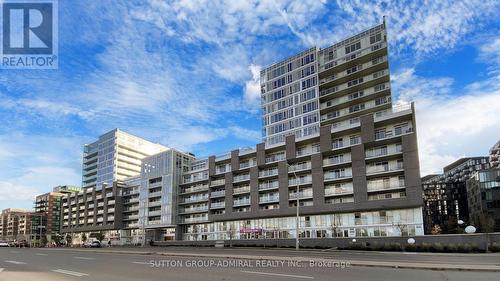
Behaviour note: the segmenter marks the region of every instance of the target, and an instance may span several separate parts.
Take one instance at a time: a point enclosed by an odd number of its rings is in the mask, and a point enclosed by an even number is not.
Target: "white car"
[[[0,247],[10,247],[9,243],[4,241],[0,241]]]

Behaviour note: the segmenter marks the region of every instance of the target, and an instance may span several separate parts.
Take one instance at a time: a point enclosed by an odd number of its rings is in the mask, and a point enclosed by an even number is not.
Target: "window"
[[[356,112],[362,110],[366,109],[365,108],[365,104],[363,102],[362,104],[358,104],[353,106],[350,106],[349,111],[351,113]]]
[[[348,54],[355,51],[360,49],[361,48],[361,44],[362,43],[358,42],[356,43],[355,43],[346,47],[345,48],[345,53]]]
[[[364,91],[360,91],[356,92],[349,94],[348,99],[350,100],[355,99],[361,97],[365,96],[364,95]]]
[[[348,87],[350,87],[363,83],[363,77],[361,77],[359,78],[348,82]]]
[[[382,37],[381,38],[381,33],[377,33],[377,34],[370,36],[370,44],[373,44],[379,41],[381,41]]]

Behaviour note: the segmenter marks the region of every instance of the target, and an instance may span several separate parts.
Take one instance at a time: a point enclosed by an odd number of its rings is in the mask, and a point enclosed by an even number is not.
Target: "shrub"
[[[489,250],[492,252],[500,252],[500,243],[495,242],[493,243],[489,246]]]
[[[407,246],[406,244],[404,248],[407,252],[408,251],[412,252],[417,251],[417,245],[413,244],[407,244]]]
[[[421,250],[422,252],[426,252],[430,251],[431,245],[429,243],[423,242],[421,245]]]
[[[438,242],[437,242],[430,245],[429,250],[432,252],[443,252],[444,248],[442,244]]]
[[[449,253],[457,252],[457,246],[454,244],[446,244],[445,246],[444,244],[444,249],[442,249],[446,252],[451,252]]]
[[[457,247],[457,251],[461,253],[470,253],[472,250],[472,248],[470,244],[466,243],[464,244],[459,244]]]

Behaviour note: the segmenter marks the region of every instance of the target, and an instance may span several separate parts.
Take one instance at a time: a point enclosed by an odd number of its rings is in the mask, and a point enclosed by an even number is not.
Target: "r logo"
[[[40,2],[29,3],[24,2],[20,3],[3,3],[3,31],[3,55],[37,54],[40,55],[49,54],[53,54],[54,35],[53,32],[53,4]]]

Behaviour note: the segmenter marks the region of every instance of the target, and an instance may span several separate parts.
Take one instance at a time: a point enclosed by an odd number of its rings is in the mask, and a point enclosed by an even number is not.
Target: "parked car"
[[[24,247],[28,247],[30,246],[28,242],[25,240],[21,240],[23,241],[18,241],[14,242],[14,246],[16,247],[20,247],[20,248]]]
[[[10,247],[9,243],[5,241],[0,241],[0,247]]]
[[[87,241],[85,242],[84,242],[82,246],[85,248],[87,248],[91,247],[92,241]]]
[[[101,243],[98,241],[93,241],[92,243],[91,241],[90,248],[99,248],[101,247]]]

